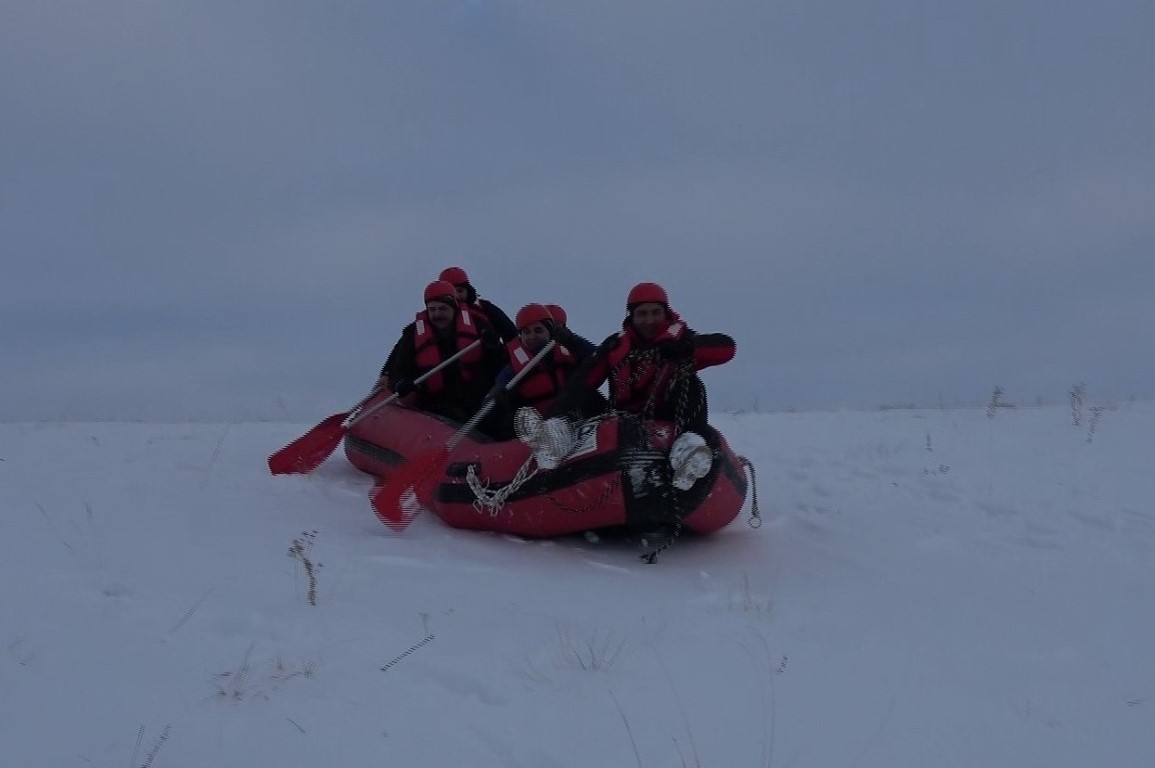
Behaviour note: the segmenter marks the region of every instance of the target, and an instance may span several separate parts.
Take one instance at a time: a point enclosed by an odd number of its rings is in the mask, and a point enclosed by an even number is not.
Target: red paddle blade
[[[308,473],[320,466],[334,451],[347,431],[342,426],[349,413],[338,413],[327,418],[301,436],[268,457],[268,466],[273,475]]]
[[[385,484],[374,489],[371,495],[371,503],[378,518],[394,531],[403,531],[422,510],[420,499],[429,495],[425,492],[428,484],[439,474],[449,453],[448,448],[442,447],[431,452],[422,454],[390,475]]]

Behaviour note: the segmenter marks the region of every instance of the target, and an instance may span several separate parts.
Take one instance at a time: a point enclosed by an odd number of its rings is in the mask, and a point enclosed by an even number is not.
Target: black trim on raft
[[[590,458],[574,461],[551,471],[538,473],[508,497],[508,501],[514,502],[552,493],[562,488],[578,484],[584,481],[615,472],[618,468],[619,450],[614,450],[594,455]],[[462,504],[472,504],[475,500],[473,492],[467,485],[456,483],[440,483],[437,488],[436,497],[439,502]],[[463,476],[470,463],[475,467],[482,466],[477,462],[462,462],[450,466],[453,472],[446,472],[451,476]],[[497,490],[507,486],[509,482],[494,482],[489,485],[490,490]]]
[[[395,466],[405,463],[405,459],[400,453],[354,436],[346,435],[344,439],[347,447],[361,454],[380,462]]]

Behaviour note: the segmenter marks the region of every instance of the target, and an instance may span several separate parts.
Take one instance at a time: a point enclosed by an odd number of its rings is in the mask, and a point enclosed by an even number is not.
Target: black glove
[[[479,324],[478,335],[484,346],[492,347],[501,345],[501,338],[491,326]]]
[[[552,339],[559,345],[565,346],[571,343],[574,335],[569,329],[563,326],[554,325],[552,332]]]
[[[617,346],[620,338],[620,334],[613,334],[605,339],[598,347],[595,352],[596,356],[600,358],[605,356]]]
[[[694,349],[694,344],[691,338],[683,337],[684,338],[667,340],[662,342],[658,345],[658,352],[661,358],[670,362],[681,362],[689,359],[693,355]]]
[[[399,380],[393,384],[393,392],[399,396],[404,396],[412,392],[416,389],[416,384],[410,379],[405,378]]]

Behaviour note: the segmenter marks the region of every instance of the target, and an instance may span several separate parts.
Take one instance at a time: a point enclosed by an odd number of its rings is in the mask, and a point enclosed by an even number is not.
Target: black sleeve
[[[606,338],[590,355],[580,362],[568,378],[547,416],[568,416],[572,418],[585,418],[603,410],[608,406],[598,390],[608,371],[606,358],[619,342],[619,334],[615,333]]]
[[[491,381],[495,379],[504,367],[509,364],[509,359],[506,347],[496,339],[484,343],[482,348],[483,365],[487,378]]]
[[[409,323],[405,328],[389,354],[381,370],[380,376],[388,375],[393,382],[405,378],[412,379],[416,377],[417,366],[416,361],[416,351],[414,343],[415,324]]]
[[[723,364],[730,361],[736,354],[736,342],[730,335],[719,333],[693,334],[693,352],[694,364],[697,369]]]
[[[518,338],[517,330],[515,325],[505,313],[498,307],[489,301],[482,299],[478,302],[495,330],[504,342],[508,342]]]
[[[597,351],[597,347],[589,340],[573,332],[567,328],[562,327],[555,330],[555,336],[574,356],[579,363],[591,357]]]

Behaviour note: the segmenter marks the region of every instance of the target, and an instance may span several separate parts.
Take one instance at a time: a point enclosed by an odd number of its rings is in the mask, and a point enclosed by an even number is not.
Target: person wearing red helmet
[[[540,415],[548,410],[578,364],[580,360],[557,335],[558,330],[551,312],[543,304],[531,303],[521,308],[514,318],[520,338],[505,345],[510,362],[499,374],[491,394],[502,406],[504,412],[502,437],[511,437],[512,416],[517,409],[528,407]],[[505,390],[506,384],[527,365],[532,358],[552,339],[556,342],[553,350],[536,365],[518,384],[513,390]]]
[[[551,311],[544,305],[537,303],[531,303],[522,307],[515,316],[515,323],[519,336],[518,341],[510,343],[506,348],[517,347],[524,348],[531,356],[539,351],[551,340],[556,329],[556,322]]]
[[[405,327],[382,368],[379,383],[405,398],[408,404],[463,422],[479,409],[497,374],[507,361],[505,351],[492,328],[479,322],[469,313],[460,310],[455,287],[446,281],[434,281],[426,287],[423,294],[425,309],[417,313],[415,320]],[[480,338],[482,344],[416,387],[414,380]]]
[[[517,329],[506,313],[490,301],[479,298],[476,290],[471,283],[469,277],[463,268],[454,266],[443,269],[438,278],[455,286],[457,298],[460,306],[474,315],[476,319],[488,322],[498,334],[503,342],[511,342],[518,338]]]
[[[708,429],[707,392],[697,372],[706,367],[724,364],[735,356],[736,346],[732,337],[721,333],[699,334],[690,329],[678,314],[671,309],[666,291],[657,283],[646,282],[635,285],[628,294],[622,330],[608,337],[566,387],[550,414],[564,420],[575,411],[587,411],[589,400],[602,384],[608,382],[610,405],[615,409],[650,419],[666,419],[674,422],[679,435],[671,449],[672,486],[685,491],[709,471],[711,454],[701,433]],[[555,444],[565,447],[565,440],[555,440]],[[546,454],[547,464],[557,458]],[[561,428],[555,422],[554,433]]]

